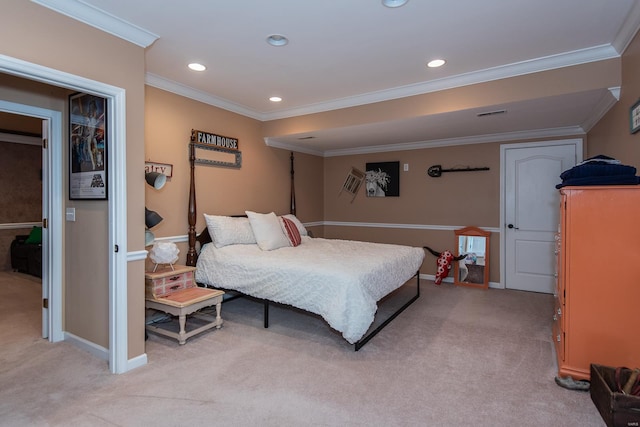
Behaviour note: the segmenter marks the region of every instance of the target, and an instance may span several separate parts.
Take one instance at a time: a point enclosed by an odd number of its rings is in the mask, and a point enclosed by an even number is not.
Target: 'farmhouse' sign
[[[196,130],[192,129],[191,134],[191,143],[197,151],[193,151],[196,153],[195,163],[213,166],[240,168],[241,166],[242,155],[238,148],[238,139]]]
[[[194,142],[205,144],[209,144],[228,149],[238,150],[238,139],[195,130],[192,130],[192,140],[194,135],[195,137]]]

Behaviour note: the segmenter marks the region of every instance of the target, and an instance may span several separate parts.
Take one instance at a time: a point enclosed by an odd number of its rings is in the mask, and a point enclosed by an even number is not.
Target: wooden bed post
[[[291,167],[290,171],[291,179],[290,192],[291,190],[290,211],[291,214],[296,215],[295,189],[294,188],[294,157],[293,150],[290,154],[290,159]]]
[[[188,214],[188,244],[189,246],[187,254],[186,263],[189,266],[196,266],[196,229],[195,229],[197,217],[195,187],[195,153],[194,136],[192,132],[191,140],[189,144],[190,179]]]

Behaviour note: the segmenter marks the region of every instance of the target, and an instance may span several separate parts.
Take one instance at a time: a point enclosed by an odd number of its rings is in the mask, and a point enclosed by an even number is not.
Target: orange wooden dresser
[[[640,186],[590,186],[586,187],[565,187],[560,190],[561,198],[559,232],[556,239],[557,267],[556,298],[553,331],[560,377],[570,376],[576,379],[590,379],[590,363],[615,367],[622,366],[631,368],[640,367],[640,275]]]

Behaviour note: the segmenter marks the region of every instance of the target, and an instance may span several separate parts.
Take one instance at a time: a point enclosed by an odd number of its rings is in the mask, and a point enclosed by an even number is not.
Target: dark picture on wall
[[[106,99],[92,95],[80,93],[69,96],[69,130],[70,134],[69,147],[70,170],[69,181],[69,199],[107,200],[107,170],[106,166],[108,139],[106,131]]]
[[[366,193],[367,197],[399,197],[399,162],[380,162],[376,163],[366,163]]]

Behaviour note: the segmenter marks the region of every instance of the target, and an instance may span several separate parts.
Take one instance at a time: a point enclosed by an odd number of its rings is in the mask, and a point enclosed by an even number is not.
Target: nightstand
[[[224,324],[220,314],[224,291],[198,287],[195,282],[194,275],[195,267],[173,265],[173,270],[170,265],[159,268],[154,272],[146,272],[145,277],[145,304],[147,308],[164,312],[179,317],[179,331],[177,332],[151,324],[146,325],[146,330],[169,337],[177,339],[180,345],[184,345],[187,339],[197,334],[214,327],[219,329]],[[203,325],[187,331],[187,315],[205,322]],[[216,316],[196,312],[202,309],[211,306],[216,306]]]

